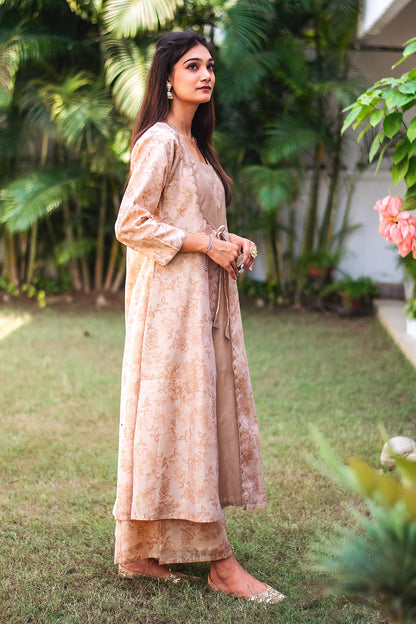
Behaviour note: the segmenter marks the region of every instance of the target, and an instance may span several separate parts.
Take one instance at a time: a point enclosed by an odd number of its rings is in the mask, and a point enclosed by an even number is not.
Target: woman
[[[257,249],[251,241],[226,232],[225,206],[230,200],[230,181],[222,169],[211,146],[214,117],[212,93],[215,81],[213,60],[205,38],[187,32],[167,34],[159,41],[149,75],[144,101],[133,128],[131,174],[116,223],[116,235],[127,247],[126,309],[126,339],[123,365],[118,483],[114,514],[117,519],[115,560],[123,577],[145,576],[178,582],[187,577],[170,571],[165,564],[196,561],[211,561],[210,588],[258,602],[279,602],[284,596],[251,576],[236,561],[227,538],[223,508],[229,504],[258,509],[266,504],[256,417],[244,347],[236,284],[238,272],[252,267]]]

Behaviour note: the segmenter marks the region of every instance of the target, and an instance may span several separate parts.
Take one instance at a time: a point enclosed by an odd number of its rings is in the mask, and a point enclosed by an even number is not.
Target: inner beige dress
[[[233,554],[226,534],[225,517],[215,522],[199,523],[181,519],[167,519],[151,521],[133,520],[116,520],[115,563],[126,563],[146,558],[155,558],[162,564],[217,560],[225,558]],[[216,387],[216,405],[219,465],[219,481],[218,486],[222,500],[230,500],[230,504],[241,504],[232,493],[241,489],[239,439],[237,419],[231,343],[228,332],[229,316],[228,296],[226,271],[208,258],[209,295],[217,378]],[[226,209],[224,192],[218,193],[219,180],[212,166],[195,160],[197,188],[200,209],[209,224],[217,229],[226,224]]]

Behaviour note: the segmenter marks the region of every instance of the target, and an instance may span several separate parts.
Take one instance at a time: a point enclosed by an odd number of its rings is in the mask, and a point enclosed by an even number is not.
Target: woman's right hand
[[[210,250],[207,254],[209,258],[225,269],[233,279],[237,279],[238,273],[237,260],[241,252],[239,246],[234,243],[213,237],[212,240],[212,245]]]

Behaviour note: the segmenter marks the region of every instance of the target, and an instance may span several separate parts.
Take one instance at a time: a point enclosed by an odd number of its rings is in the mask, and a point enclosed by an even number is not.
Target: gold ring
[[[253,245],[250,249],[250,256],[254,259],[256,258],[258,253],[256,245]]]

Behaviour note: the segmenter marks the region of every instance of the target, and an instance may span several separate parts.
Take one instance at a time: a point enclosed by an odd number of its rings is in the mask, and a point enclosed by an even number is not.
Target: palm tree
[[[98,289],[114,290],[120,287],[124,273],[124,254],[113,234],[113,225],[128,170],[130,124],[136,113],[143,95],[146,75],[154,43],[152,31],[171,27],[177,10],[181,27],[195,24],[194,15],[209,20],[209,28],[213,26],[213,3],[184,0],[44,0],[9,0],[1,16],[3,28],[0,32],[0,88],[0,154],[0,174],[2,190],[0,196],[0,233],[7,246],[1,272],[15,282],[30,282],[52,263],[63,277],[69,269],[74,288],[80,290]]]

